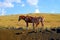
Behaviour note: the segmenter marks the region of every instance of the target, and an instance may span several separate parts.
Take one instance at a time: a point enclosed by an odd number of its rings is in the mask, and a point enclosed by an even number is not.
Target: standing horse
[[[37,28],[38,25],[40,21],[41,23],[41,25],[44,26],[43,22],[43,18],[41,17],[37,17],[25,16],[21,15],[21,17],[20,15],[18,21],[22,20],[21,19],[25,20],[26,24],[27,28],[28,27],[28,23],[33,23],[33,27],[34,27],[34,23],[35,23]]]

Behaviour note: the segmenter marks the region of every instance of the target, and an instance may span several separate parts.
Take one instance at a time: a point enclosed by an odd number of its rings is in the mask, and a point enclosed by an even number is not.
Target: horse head
[[[24,21],[25,17],[26,16],[21,15],[21,17],[20,15],[18,20],[19,22],[22,18]]]

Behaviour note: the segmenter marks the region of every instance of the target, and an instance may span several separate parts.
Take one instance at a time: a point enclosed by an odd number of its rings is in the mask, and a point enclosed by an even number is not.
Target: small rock
[[[22,33],[17,32],[16,35],[19,35],[23,33],[21,32]]]

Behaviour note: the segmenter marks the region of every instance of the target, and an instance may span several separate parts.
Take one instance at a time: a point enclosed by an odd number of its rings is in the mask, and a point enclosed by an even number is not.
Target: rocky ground
[[[17,29],[0,29],[0,40],[60,40],[60,33],[58,32],[56,32],[58,31],[54,29],[48,30],[47,29],[43,30],[35,31],[37,30],[24,30],[21,28]]]

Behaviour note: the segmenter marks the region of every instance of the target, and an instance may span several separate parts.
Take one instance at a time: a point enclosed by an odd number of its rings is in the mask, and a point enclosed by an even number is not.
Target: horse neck
[[[25,21],[26,16],[25,18],[20,18]]]
[[[25,20],[25,19],[26,18],[22,19]]]

